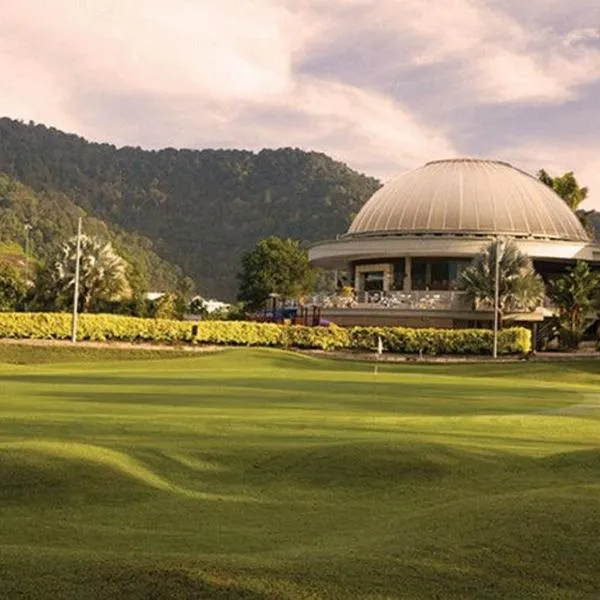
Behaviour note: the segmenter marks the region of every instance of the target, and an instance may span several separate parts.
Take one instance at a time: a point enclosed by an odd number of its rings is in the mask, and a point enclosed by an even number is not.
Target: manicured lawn
[[[65,358],[63,350],[19,347],[19,360],[0,363],[0,597],[26,599],[329,599],[600,598],[600,362],[457,365],[381,365],[376,375],[371,364],[323,360],[279,351],[238,349],[202,356],[134,356],[124,351],[88,351]],[[12,358],[3,347],[0,361]]]

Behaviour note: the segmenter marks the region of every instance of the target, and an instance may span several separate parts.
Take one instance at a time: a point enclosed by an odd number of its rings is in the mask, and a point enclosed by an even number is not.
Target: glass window
[[[449,290],[449,261],[432,261],[430,264],[430,275],[429,288],[433,290]]]
[[[413,259],[412,264],[412,289],[417,290],[437,290],[441,291],[450,290],[458,289],[458,279],[462,270],[470,264],[469,260],[451,259]]]
[[[363,290],[367,292],[376,291],[383,291],[384,271],[371,271],[369,272],[365,272],[362,274],[363,280]]]
[[[394,263],[394,270],[393,279],[392,290],[403,290],[405,270],[405,264],[403,259],[401,261]]]
[[[425,290],[427,287],[427,261],[423,259],[413,259],[412,264],[412,290]]]
[[[449,273],[450,289],[454,290],[458,289],[458,283],[461,273],[464,269],[470,265],[470,261],[466,260],[456,260],[449,262]]]

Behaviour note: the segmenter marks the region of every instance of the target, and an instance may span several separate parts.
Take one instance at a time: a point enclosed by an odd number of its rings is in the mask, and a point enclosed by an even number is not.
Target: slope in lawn
[[[600,588],[600,546],[596,533],[600,525],[600,423],[593,399],[600,388],[599,363],[487,365],[485,374],[479,365],[382,365],[375,376],[372,365],[315,359],[279,351],[236,349],[213,355],[154,360],[18,365],[0,365],[0,578],[12,597],[41,598],[50,588],[57,598],[363,598],[592,598]],[[577,404],[589,407],[575,414],[567,410]]]

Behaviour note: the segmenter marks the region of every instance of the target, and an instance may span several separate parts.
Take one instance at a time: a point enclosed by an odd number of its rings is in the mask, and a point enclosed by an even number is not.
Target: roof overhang
[[[352,261],[375,259],[391,259],[403,257],[440,257],[471,258],[477,254],[497,236],[479,236],[436,234],[424,235],[384,236],[348,236],[334,240],[320,242],[309,247],[309,260],[312,266],[328,269],[345,269]],[[534,259],[565,261],[582,260],[600,264],[600,246],[582,241],[572,241],[516,238],[515,241],[522,252]]]

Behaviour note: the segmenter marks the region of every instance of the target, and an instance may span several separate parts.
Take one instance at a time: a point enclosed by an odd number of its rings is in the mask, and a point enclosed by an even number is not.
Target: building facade
[[[341,325],[376,324],[447,327],[485,326],[494,319],[491,307],[472,308],[458,285],[460,273],[484,247],[494,240],[510,238],[514,240],[521,251],[531,257],[538,272],[545,278],[563,271],[580,259],[600,267],[600,247],[593,244],[577,217],[554,191],[534,177],[504,162],[474,159],[453,159],[432,162],[391,179],[366,202],[345,234],[313,245],[309,250],[309,260],[313,266],[346,273],[353,293],[323,295],[312,299],[322,307],[324,317]],[[551,313],[551,307],[545,306],[534,313],[506,315],[509,321],[541,321]]]

